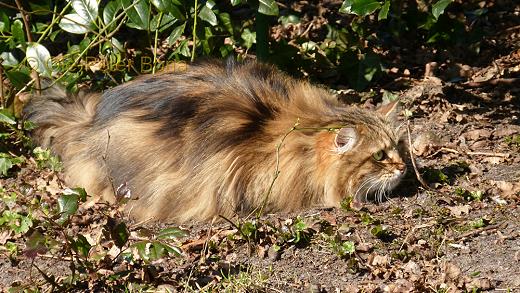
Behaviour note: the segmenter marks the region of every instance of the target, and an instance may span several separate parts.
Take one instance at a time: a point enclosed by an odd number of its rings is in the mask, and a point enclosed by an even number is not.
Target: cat
[[[220,214],[227,217],[260,209],[266,212],[294,211],[309,207],[337,207],[344,198],[351,197],[357,205],[373,195],[380,199],[398,184],[406,170],[402,150],[401,136],[395,121],[396,101],[372,111],[342,104],[326,89],[292,78],[269,65],[254,62],[238,63],[231,61],[209,61],[189,65],[187,72],[173,72],[143,76],[102,93],[67,95],[62,88],[52,87],[40,96],[34,96],[24,110],[25,118],[39,126],[33,133],[34,142],[50,149],[63,160],[66,184],[84,187],[88,193],[112,202],[123,193],[131,198],[126,205],[127,212],[137,220],[171,221],[180,223],[191,220],[209,220]]]

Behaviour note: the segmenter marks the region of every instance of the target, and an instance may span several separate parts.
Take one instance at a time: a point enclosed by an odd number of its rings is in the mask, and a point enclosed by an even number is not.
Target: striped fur
[[[187,72],[145,76],[100,94],[84,94],[69,96],[57,88],[34,98],[24,111],[26,118],[40,126],[34,133],[35,142],[51,149],[63,159],[67,184],[85,187],[89,194],[101,196],[108,201],[114,201],[114,190],[125,183],[133,195],[127,207],[131,215],[138,219],[170,220],[178,222],[209,219],[219,214],[226,216],[247,213],[265,204],[264,211],[292,211],[313,206],[337,206],[345,196],[354,196],[358,202],[373,194],[382,197],[384,193],[395,186],[404,172],[404,164],[398,151],[399,133],[388,118],[390,110],[370,111],[340,104],[327,90],[291,78],[268,65],[253,63],[244,64],[208,62],[189,66]],[[373,160],[373,153],[385,149],[385,160]],[[341,137],[343,129],[354,135]],[[274,182],[277,165],[280,174]],[[290,131],[297,124],[297,130]]]

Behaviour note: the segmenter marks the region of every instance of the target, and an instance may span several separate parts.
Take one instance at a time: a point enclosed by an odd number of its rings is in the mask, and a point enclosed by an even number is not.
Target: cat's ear
[[[358,136],[357,131],[353,128],[341,128],[336,134],[334,141],[334,145],[336,152],[342,154],[346,152],[351,150],[356,144],[358,140]]]
[[[376,111],[380,113],[385,116],[388,120],[394,121],[397,119],[399,104],[399,100],[396,100],[380,106]]]

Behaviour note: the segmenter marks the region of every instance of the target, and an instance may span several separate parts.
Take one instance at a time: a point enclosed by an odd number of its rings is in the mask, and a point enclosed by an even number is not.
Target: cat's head
[[[373,197],[378,201],[382,201],[388,192],[398,184],[406,172],[406,165],[403,157],[405,150],[402,132],[402,128],[397,126],[396,119],[397,101],[383,106],[375,111],[353,108],[346,113],[343,121],[346,126],[336,129],[332,142],[332,156],[337,174],[337,185],[343,196],[352,196],[355,201],[364,201]]]

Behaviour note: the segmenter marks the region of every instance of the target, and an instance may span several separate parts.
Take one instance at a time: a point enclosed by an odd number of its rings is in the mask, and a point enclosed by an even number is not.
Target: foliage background
[[[463,46],[468,49],[466,54],[479,54],[483,32],[477,29],[480,21],[485,20],[486,12],[476,1],[455,3],[451,0],[429,1],[377,1],[373,0],[337,1],[315,1],[308,4],[291,1],[276,2],[272,0],[250,1],[160,0],[123,0],[103,1],[89,0],[57,1],[50,0],[22,1],[11,0],[0,4],[0,51],[4,73],[10,84],[4,90],[2,106],[9,107],[19,91],[30,89],[31,69],[43,76],[53,77],[75,90],[83,81],[98,89],[128,81],[134,75],[157,71],[170,61],[192,61],[201,56],[224,58],[234,55],[241,59],[250,58],[254,53],[261,60],[273,63],[296,76],[308,76],[328,84],[343,84],[358,90],[366,89],[370,82],[382,75],[399,56],[395,50],[401,47],[414,47],[426,52],[430,51],[445,59],[454,56],[440,56],[441,52],[448,53],[450,47]],[[314,10],[314,19],[308,19],[308,10]],[[443,13],[449,5],[450,13]]]

